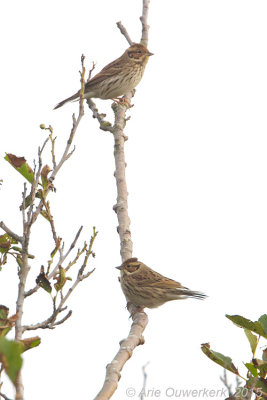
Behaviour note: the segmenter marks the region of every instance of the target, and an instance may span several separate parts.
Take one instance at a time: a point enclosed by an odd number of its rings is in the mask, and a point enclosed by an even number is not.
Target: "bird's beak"
[[[114,268],[121,270],[122,268],[122,266],[117,266]]]
[[[155,54],[153,53],[148,51],[147,54],[147,56],[151,56]]]

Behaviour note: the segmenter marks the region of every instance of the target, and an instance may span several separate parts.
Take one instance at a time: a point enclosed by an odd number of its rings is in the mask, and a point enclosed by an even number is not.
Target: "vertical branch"
[[[139,396],[140,398],[140,400],[145,400],[146,395],[145,392],[146,394],[146,389],[147,377],[146,368],[149,363],[148,361],[142,368],[143,374],[143,386]]]
[[[126,110],[126,106],[121,104],[114,104],[112,105],[115,116],[115,122],[112,131],[114,138],[115,175],[117,190],[117,203],[113,208],[117,215],[118,221],[118,231],[120,239],[120,250],[122,261],[132,257],[133,244],[131,239],[130,220],[128,213],[128,195],[126,179],[126,167],[124,145],[126,138],[124,131],[126,120],[125,116]],[[127,307],[131,315],[133,322],[128,337],[120,342],[120,346],[119,350],[111,362],[107,366],[105,380],[103,386],[97,395],[94,400],[107,400],[111,398],[117,388],[120,377],[120,373],[124,365],[132,355],[132,353],[137,346],[144,344],[143,332],[148,322],[148,318],[145,312],[139,310],[132,304],[128,303]],[[143,42],[147,45],[148,36],[147,13],[148,15],[149,0],[143,0],[143,14],[141,18],[143,28],[142,33]],[[120,22],[118,26],[121,32],[129,42],[130,38],[125,29]],[[128,92],[125,96],[125,103],[129,104],[133,94]]]
[[[149,6],[150,0],[143,0],[143,8],[142,15],[140,18],[142,25],[142,30],[141,43],[145,45],[147,48],[148,40],[148,36],[149,26],[147,22],[148,16]]]
[[[42,164],[41,159],[40,148],[39,150],[39,166],[38,170],[34,175],[34,179],[32,183],[30,197],[30,205],[29,210],[27,213],[27,219],[25,213],[26,185],[26,183],[24,186],[22,211],[23,215],[23,228],[22,251],[22,262],[18,273],[19,277],[18,295],[16,305],[16,310],[17,318],[15,326],[15,341],[21,341],[23,332],[22,327],[22,322],[23,310],[25,295],[25,287],[27,278],[30,268],[28,261],[28,251],[30,239],[31,228],[33,220],[33,208],[37,190],[39,177],[40,177]],[[22,379],[21,371],[19,371],[18,375],[15,381],[16,396],[16,400],[23,400],[24,396],[24,389]]]
[[[113,107],[115,115],[115,122],[113,130],[114,140],[115,175],[117,190],[117,203],[113,208],[117,215],[119,225],[118,226],[118,231],[120,239],[120,250],[122,261],[124,261],[132,257],[133,244],[131,239],[130,220],[128,213],[128,195],[126,179],[126,167],[124,145],[126,138],[124,134],[125,119],[126,107],[115,103]],[[127,101],[130,101],[132,95],[127,95]]]
[[[117,203],[113,208],[117,215],[119,225],[118,226],[118,231],[120,238],[120,250],[122,261],[124,261],[132,257],[133,245],[131,238],[130,223],[130,219],[128,213],[128,194],[126,180],[126,167],[124,145],[126,138],[123,131],[125,126],[126,118],[125,120],[126,107],[121,105],[113,104],[113,108],[115,116],[115,121],[113,129],[114,141],[115,175],[117,190]],[[143,0],[142,16],[140,18],[142,25],[142,34],[141,43],[147,46],[148,40],[148,33],[149,27],[147,23],[150,0]],[[132,42],[127,31],[120,21],[116,24],[129,43]],[[129,93],[125,97],[129,105],[133,94]]]
[[[80,95],[79,112],[77,120],[74,113],[72,116],[73,124],[71,132],[64,152],[57,166],[54,166],[52,173],[49,178],[51,182],[54,180],[59,170],[67,159],[68,159],[74,150],[70,153],[70,148],[74,139],[77,130],[81,120],[84,115],[84,98],[85,78],[84,55],[81,56],[82,71],[80,71],[81,80],[80,78],[81,86]]]
[[[18,295],[16,305],[16,313],[17,317],[15,327],[15,341],[21,341],[24,330],[22,324],[23,310],[25,297],[25,288],[28,274],[30,270],[30,266],[28,260],[30,238],[31,232],[31,228],[39,216],[43,208],[46,197],[52,187],[48,187],[40,201],[38,206],[35,208],[35,201],[38,190],[38,186],[42,171],[42,160],[41,156],[47,142],[48,142],[48,138],[38,151],[38,155],[39,159],[38,163],[38,167],[35,167],[33,181],[31,185],[29,208],[26,213],[26,184],[24,186],[22,210],[23,224],[23,236],[20,240],[22,244],[21,261],[18,276],[19,276]],[[69,151],[81,119],[84,113],[84,108],[83,104],[84,96],[84,78],[85,74],[84,61],[84,56],[82,56],[81,63],[82,63],[81,80],[80,103],[78,119],[76,120],[74,113],[73,116],[73,126],[64,152],[58,165],[56,165],[56,161],[54,155],[54,143],[52,137],[52,128],[48,127],[51,133],[52,147],[52,159],[54,168],[50,178],[51,183],[54,180],[57,173],[66,160],[71,156],[72,152]],[[24,396],[24,390],[21,372],[20,370],[15,381],[16,396],[16,400],[23,400]],[[46,129],[45,127],[41,129]]]

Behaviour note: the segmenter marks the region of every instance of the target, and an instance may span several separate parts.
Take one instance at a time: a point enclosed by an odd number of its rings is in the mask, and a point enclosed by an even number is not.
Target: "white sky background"
[[[193,300],[169,303],[156,310],[148,310],[149,324],[144,334],[146,343],[137,349],[125,367],[114,399],[127,399],[126,388],[133,387],[138,392],[142,386],[142,366],[149,360],[147,388],[161,390],[161,399],[168,398],[165,392],[168,387],[178,389],[221,389],[220,375],[223,371],[202,354],[199,344],[210,341],[211,348],[232,357],[242,374],[246,373],[242,363],[249,361],[250,351],[244,333],[225,318],[225,314],[239,314],[254,320],[266,312],[267,168],[266,110],[267,104],[266,1],[226,0],[152,1],[150,5],[149,21],[150,27],[149,50],[156,54],[149,61],[143,80],[137,90],[126,131],[127,180],[134,255],[159,272],[209,296],[204,302]],[[1,218],[14,231],[21,234],[21,217],[18,210],[24,180],[3,159],[5,151],[25,157],[31,165],[46,134],[38,128],[40,123],[51,124],[57,137],[57,151],[58,159],[71,129],[71,114],[79,110],[76,102],[55,111],[51,110],[58,102],[74,93],[79,87],[80,55],[85,53],[87,68],[92,60],[97,62],[96,72],[123,53],[129,45],[116,27],[116,21],[122,20],[133,40],[140,41],[142,0],[54,1],[39,2],[26,0],[4,3],[1,7],[1,144],[0,177],[4,180],[0,194]],[[92,399],[102,386],[106,365],[117,352],[119,341],[127,336],[130,326],[124,298],[117,280],[118,272],[113,267],[120,264],[119,239],[116,232],[117,220],[112,208],[116,201],[113,150],[113,139],[110,134],[100,131],[88,108],[75,140],[76,150],[55,181],[57,193],[49,195],[58,233],[69,246],[81,224],[85,226],[81,239],[89,239],[94,224],[99,232],[95,245],[96,258],[88,267],[96,269],[95,273],[76,290],[69,303],[74,315],[63,325],[52,331],[31,331],[29,336],[41,335],[41,346],[25,354],[23,371],[26,399]],[[46,263],[53,245],[48,224],[41,220],[34,228],[30,249],[35,256],[28,288],[32,287],[41,265]],[[41,290],[25,302],[24,323],[35,323],[48,317],[52,308],[48,294]],[[15,297],[17,288],[16,265],[10,264],[3,267],[0,284],[0,303],[9,307],[11,314],[15,312]],[[95,100],[100,112],[106,112],[113,119],[109,101]],[[12,398],[12,388],[7,383],[3,391]],[[43,162],[50,162],[48,155]]]

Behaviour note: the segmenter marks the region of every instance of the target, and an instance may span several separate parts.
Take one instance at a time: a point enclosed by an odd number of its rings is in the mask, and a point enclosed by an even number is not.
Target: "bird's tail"
[[[77,93],[62,101],[57,104],[54,108],[54,110],[59,108],[63,106],[66,103],[73,100],[78,99],[78,98],[80,95],[80,94],[78,91]]]
[[[203,293],[195,291],[190,290],[186,289],[188,290],[184,290],[182,294],[181,292],[181,294],[186,297],[184,298],[193,297],[198,299],[202,299],[202,300],[206,298],[207,296]]]

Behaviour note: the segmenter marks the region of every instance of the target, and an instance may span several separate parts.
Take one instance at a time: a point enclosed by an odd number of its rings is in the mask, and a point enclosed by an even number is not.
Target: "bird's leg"
[[[115,98],[110,99],[113,100],[115,103],[123,105],[128,108],[132,107],[134,105],[131,105],[130,101],[126,98],[125,97],[125,96],[121,97]]]
[[[126,309],[127,307],[127,309],[130,313],[131,314],[129,318],[132,317],[133,319],[133,316],[137,313],[142,312],[144,311],[144,307],[139,307],[134,305],[130,302],[127,302]]]

